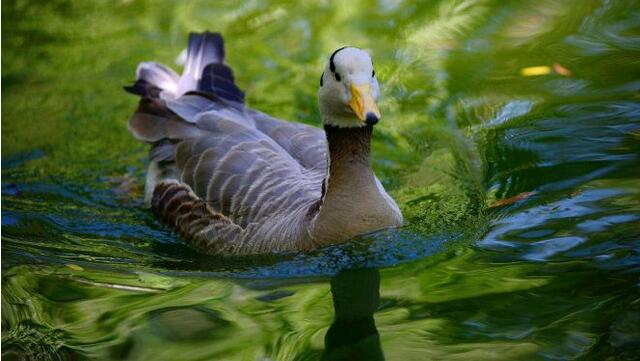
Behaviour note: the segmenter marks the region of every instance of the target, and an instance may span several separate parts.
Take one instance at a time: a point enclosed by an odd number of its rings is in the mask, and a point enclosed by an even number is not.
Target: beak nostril
[[[379,119],[374,113],[370,112],[369,111],[366,115],[366,121],[365,119],[366,124],[371,125],[376,125]]]

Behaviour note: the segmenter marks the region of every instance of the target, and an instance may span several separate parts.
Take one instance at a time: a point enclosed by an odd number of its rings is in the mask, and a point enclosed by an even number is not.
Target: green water
[[[497,1],[469,0],[414,2],[400,0],[295,2],[277,1],[13,1],[2,1],[2,357],[7,359],[246,360],[631,360],[640,358],[640,9],[639,1],[541,0]],[[126,131],[126,122],[138,100],[121,89],[133,79],[137,62],[155,59],[171,66],[185,45],[188,31],[219,30],[226,38],[227,58],[251,106],[279,117],[317,125],[316,90],[325,58],[336,48],[350,44],[370,49],[382,88],[382,121],[375,129],[374,153],[376,172],[401,206],[408,224],[402,230],[383,232],[314,253],[273,257],[226,259],[197,255],[140,207],[147,149]]]

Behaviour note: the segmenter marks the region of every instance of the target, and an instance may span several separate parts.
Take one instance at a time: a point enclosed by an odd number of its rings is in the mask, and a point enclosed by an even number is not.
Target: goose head
[[[380,118],[380,113],[377,106],[377,102],[379,94],[379,88],[371,58],[368,53],[363,50],[353,47],[345,47],[337,50],[331,55],[321,76],[319,92],[319,107],[323,124],[343,128],[354,128],[376,124]]]

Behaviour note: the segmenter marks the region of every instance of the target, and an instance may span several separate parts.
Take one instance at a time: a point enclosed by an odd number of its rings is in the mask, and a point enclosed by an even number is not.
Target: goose
[[[359,235],[402,226],[403,220],[401,212],[373,172],[371,161],[371,139],[373,128],[381,116],[377,104],[379,88],[369,53],[355,47],[343,47],[331,53],[320,79],[318,98],[323,129],[298,123],[279,120],[245,105],[244,94],[235,83],[233,72],[224,62],[225,53],[222,35],[205,32],[189,34],[186,61],[181,75],[158,63],[145,61],[137,66],[135,83],[124,90],[141,97],[138,107],[128,121],[128,128],[135,138],[151,145],[145,190],[145,203],[160,221],[180,235],[190,246],[203,253],[213,255],[249,255],[303,252],[347,241]]]

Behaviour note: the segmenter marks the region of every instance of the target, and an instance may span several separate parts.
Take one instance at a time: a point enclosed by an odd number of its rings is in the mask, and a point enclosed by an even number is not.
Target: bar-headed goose
[[[125,89],[142,97],[138,108],[129,121],[129,129],[136,138],[151,144],[150,159],[146,185],[146,200],[159,219],[174,229],[199,251],[210,254],[258,254],[306,250],[341,242],[360,234],[402,225],[403,219],[398,207],[372,172],[370,149],[372,129],[381,117],[376,102],[380,91],[370,57],[365,51],[352,47],[337,49],[329,58],[320,80],[319,104],[324,130],[306,125],[276,119],[245,106],[243,92],[236,86],[231,69],[223,63],[224,53],[222,36],[215,33],[190,34],[184,71],[181,76],[163,65],[146,61],[138,66],[136,83]]]

